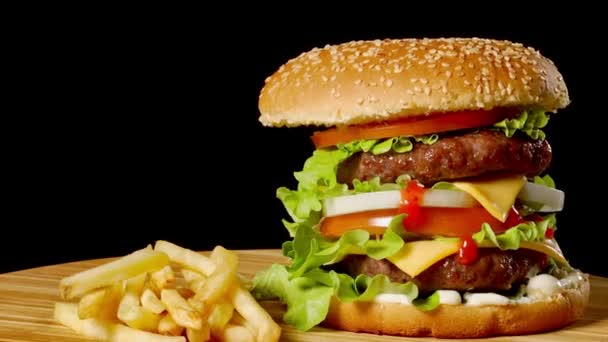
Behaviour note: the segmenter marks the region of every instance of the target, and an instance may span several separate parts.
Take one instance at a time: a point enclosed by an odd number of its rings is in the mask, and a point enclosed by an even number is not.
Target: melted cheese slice
[[[455,187],[467,193],[476,199],[490,214],[501,222],[505,222],[508,216],[509,212],[526,181],[525,175],[516,175],[512,176],[498,178],[494,177],[490,178],[478,178],[473,181],[458,181],[452,183]]]
[[[401,270],[411,276],[414,277],[421,273],[436,262],[455,253],[459,250],[459,241],[454,241],[421,240],[421,241],[408,242],[404,244],[400,251],[387,258]]]
[[[404,272],[413,277],[418,275],[437,262],[455,253],[459,250],[459,240],[440,241],[436,240],[423,240],[421,241],[407,242],[398,253],[387,259]],[[547,240],[544,242],[529,242],[521,241],[520,248],[530,249],[547,255],[555,259],[555,261],[561,264],[567,263],[561,251],[554,240]],[[484,242],[478,246],[481,248],[496,248],[493,244]]]

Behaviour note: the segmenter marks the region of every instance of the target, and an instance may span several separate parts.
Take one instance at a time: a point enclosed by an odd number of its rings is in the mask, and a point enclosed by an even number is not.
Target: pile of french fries
[[[216,341],[263,342],[278,341],[281,333],[280,327],[254,299],[243,283],[244,278],[237,273],[238,255],[220,246],[215,247],[209,257],[165,241],[157,241],[154,247],[149,246],[116,260],[62,279],[60,283],[60,293],[64,301],[55,304],[54,320],[87,337],[105,341],[196,342],[212,340]]]

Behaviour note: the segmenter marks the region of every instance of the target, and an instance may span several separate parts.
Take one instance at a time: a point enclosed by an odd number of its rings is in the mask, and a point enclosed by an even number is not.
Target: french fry
[[[228,324],[225,328],[222,335],[221,340],[225,342],[254,342],[256,341],[250,331],[246,327],[230,324]],[[278,341],[276,340],[257,340],[260,341]]]
[[[168,265],[159,270],[151,273],[150,278],[151,280],[157,288],[162,289],[170,287],[175,283],[175,276],[172,267]]]
[[[167,254],[171,260],[181,265],[196,271],[206,276],[208,276],[214,272],[217,266],[207,257],[188,249],[176,245],[166,241],[161,240],[156,242],[155,247],[155,251],[163,252]]]
[[[141,295],[147,279],[147,273],[143,273],[136,276],[130,278],[125,281],[125,291],[128,292],[134,293],[137,295]]]
[[[256,336],[257,330],[250,322],[246,320],[236,311],[233,314],[231,319],[229,323],[247,328],[250,332],[252,336]]]
[[[124,293],[124,288],[122,282],[117,282],[111,286],[105,291],[105,295],[103,300],[103,304],[96,318],[112,321],[117,321],[117,310],[120,302]]]
[[[102,288],[88,293],[81,298],[78,304],[78,315],[80,319],[84,319],[97,317],[103,308],[104,302],[108,288]]]
[[[161,342],[248,341],[276,342],[281,334],[280,327],[250,294],[247,285],[251,281],[237,272],[239,260],[237,254],[220,246],[216,246],[209,257],[159,239],[154,246],[150,245],[114,261],[62,279],[59,287],[62,298],[79,299],[78,303],[56,303],[54,315],[56,321],[85,336],[112,342],[141,341]]]
[[[212,336],[216,338],[222,338],[224,329],[226,325],[231,320],[234,310],[234,306],[229,303],[219,303],[214,306],[209,315],[208,320]]]
[[[86,337],[112,342],[131,342],[135,341],[158,342],[186,342],[185,337],[181,336],[170,337],[134,329],[118,324],[114,324],[107,321],[96,319],[90,319],[80,320],[78,317],[78,305],[75,303],[56,302],[54,310],[54,319],[59,323]]]
[[[206,282],[206,277],[199,273],[198,272],[186,269],[182,269],[181,272],[184,279],[189,289],[196,293],[201,291],[203,287]]]
[[[201,315],[205,315],[207,311],[207,307],[204,302],[201,301],[196,299],[193,297],[187,299],[188,304]]]
[[[197,280],[206,278],[201,273],[191,270],[187,269],[183,269],[182,268],[181,273],[187,284]]]
[[[212,252],[211,257],[212,261],[217,265],[216,271],[208,277],[203,289],[194,296],[198,299],[207,302],[214,303],[232,287],[232,285],[237,283],[236,272],[237,274],[238,260],[238,256],[234,252],[227,250],[221,246],[216,246]]]
[[[109,263],[98,266],[62,279],[60,282],[60,291],[62,299],[72,299],[83,295],[91,290],[111,285],[115,283],[141,274],[142,273],[155,271],[163,267],[169,263],[169,257],[164,253],[142,249]]]
[[[127,292],[122,299],[119,305],[117,315],[119,319],[131,328],[153,332],[157,331],[158,324],[160,320],[160,316],[145,309],[139,305],[139,298],[135,293]]]
[[[188,299],[194,296],[195,294],[195,292],[188,288],[184,287],[180,287],[176,288],[176,290],[180,295],[182,297],[185,299]]]
[[[180,336],[184,332],[184,327],[179,326],[171,317],[168,313],[165,313],[159,322],[158,327],[158,332],[163,335]]]
[[[181,326],[194,329],[201,329],[203,321],[201,315],[189,305],[187,301],[182,297],[179,294],[176,289],[163,289],[161,292],[161,300],[165,305],[167,310],[175,322]]]
[[[104,321],[93,319],[87,319],[81,320],[78,316],[78,304],[74,303],[60,302],[56,302],[54,308],[54,320],[59,323],[71,329],[77,333],[93,339],[102,340],[107,340],[110,332],[110,325]]]
[[[158,314],[162,313],[166,309],[164,304],[160,300],[153,291],[147,288],[143,292],[140,298],[140,300],[142,307],[153,313]]]
[[[204,288],[207,280],[206,278],[198,278],[200,279],[196,279],[188,284],[188,288],[194,292],[195,293],[197,293],[203,291]]]
[[[204,323],[201,329],[195,329],[187,328],[186,330],[186,334],[188,341],[189,342],[204,342],[209,340],[210,338],[210,330],[208,325]]]
[[[263,308],[262,308],[248,291],[237,285],[230,293],[231,302],[234,306],[236,311],[248,321],[257,329],[257,333],[255,337],[257,341],[278,341],[280,336],[281,331],[280,327]]]

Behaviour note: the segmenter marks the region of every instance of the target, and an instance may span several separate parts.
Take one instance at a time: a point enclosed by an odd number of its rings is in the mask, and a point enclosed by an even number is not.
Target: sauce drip
[[[406,214],[406,216],[403,220],[403,225],[406,230],[419,225],[422,221],[422,211],[420,205],[425,190],[422,184],[414,180],[409,182],[405,188],[401,190],[401,205],[399,211]]]
[[[466,237],[462,237],[460,241],[460,247],[458,252],[457,261],[464,265],[468,265],[472,263],[477,259],[478,255],[478,248],[476,243],[470,235]]]

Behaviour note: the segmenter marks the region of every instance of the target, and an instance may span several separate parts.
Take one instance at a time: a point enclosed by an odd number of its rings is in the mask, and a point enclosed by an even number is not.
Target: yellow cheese
[[[387,259],[404,272],[413,277],[418,275],[437,262],[457,252],[459,248],[459,240],[453,240],[441,241],[435,240],[421,240],[423,241],[406,242],[399,252]],[[553,258],[557,262],[564,265],[566,261],[561,251],[557,245],[553,240],[547,240],[544,242],[531,242],[521,241],[520,248],[528,249],[543,253]],[[489,242],[485,242],[478,246],[484,248],[497,248]]]
[[[493,216],[502,222],[506,221],[509,212],[522,188],[526,181],[525,177],[521,175],[498,178],[494,177],[490,178],[477,178],[476,180],[467,182],[461,181],[451,183],[459,189],[467,193],[473,197]]]
[[[459,244],[458,240],[452,241],[422,240],[421,241],[407,242],[399,252],[387,258],[395,265],[404,272],[413,277],[421,273],[426,269],[438,261],[457,252],[459,248]]]

